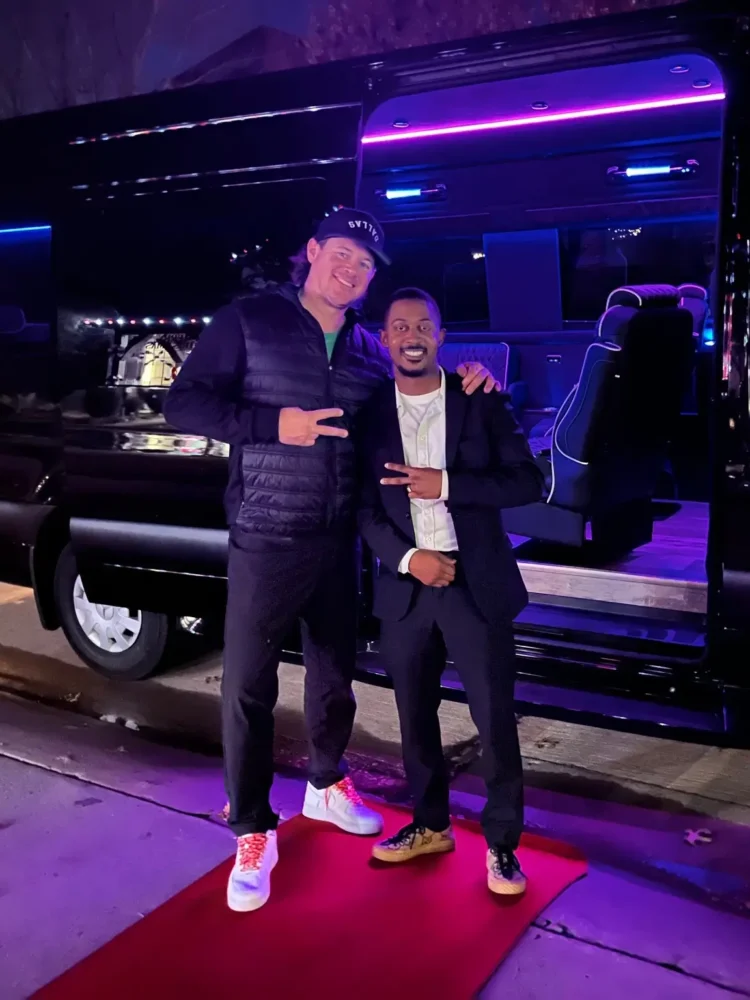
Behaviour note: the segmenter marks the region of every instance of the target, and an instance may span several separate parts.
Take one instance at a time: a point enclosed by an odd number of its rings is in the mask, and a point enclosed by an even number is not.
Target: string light
[[[162,318],[154,319],[149,317],[141,318],[134,318],[118,317],[117,319],[87,318],[83,320],[84,325],[100,327],[106,325],[112,326],[116,325],[121,327],[126,325],[135,326],[144,326],[149,327],[155,324],[161,326],[172,326],[180,328],[187,324],[207,326],[211,321],[211,316],[193,317],[187,318],[178,316],[173,318]]]
[[[312,106],[221,117],[217,117],[190,122],[173,123],[168,125],[137,129],[131,129],[123,132],[86,137],[79,137],[69,141],[69,145],[82,145],[99,141],[107,141],[153,135],[204,127],[204,126],[230,124],[310,113],[332,110],[340,110],[359,106],[344,103],[331,105]]]
[[[351,162],[355,158],[349,157],[330,157],[283,163],[265,164],[241,167],[211,170],[196,173],[178,174],[130,179],[94,184],[80,184],[72,185],[70,190],[82,192],[97,192],[101,194],[112,186],[120,188],[116,197],[129,196],[140,197],[158,194],[173,194],[201,190],[197,186],[167,189],[140,191],[128,190],[134,186],[152,184],[173,183],[187,179],[195,179],[259,173],[284,170],[291,168],[308,168],[312,166],[327,166]],[[295,184],[299,182],[297,178],[287,177],[276,177],[251,183],[256,185],[279,184]],[[243,186],[229,184],[221,187]],[[90,195],[85,201],[92,200]],[[107,195],[109,199],[116,195]]]

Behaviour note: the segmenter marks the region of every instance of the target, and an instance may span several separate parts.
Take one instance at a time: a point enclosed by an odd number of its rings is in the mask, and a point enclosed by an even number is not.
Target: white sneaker
[[[383,831],[383,820],[381,815],[365,805],[349,777],[345,778],[333,785],[320,791],[308,782],[302,812],[305,817],[316,820],[330,822],[346,832],[362,835],[376,835]]]
[[[270,874],[278,861],[277,832],[273,830],[265,833],[252,833],[238,837],[236,860],[229,879],[227,890],[227,902],[230,909],[237,912],[248,912],[258,909],[266,903],[270,895]]]

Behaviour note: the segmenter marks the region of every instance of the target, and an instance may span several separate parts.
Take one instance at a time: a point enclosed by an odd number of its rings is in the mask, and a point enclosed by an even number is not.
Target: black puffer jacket
[[[321,534],[351,527],[353,519],[354,482],[353,421],[357,412],[390,373],[390,362],[379,341],[357,324],[352,314],[339,336],[329,363],[322,328],[300,304],[296,287],[286,285],[279,290],[236,302],[218,312],[186,361],[169,394],[163,411],[168,421],[178,429],[228,442],[232,446],[226,505],[229,522],[258,535],[285,538]],[[296,406],[309,410],[337,406],[345,412],[337,423],[351,431],[347,439],[320,437],[313,447],[288,446],[278,442],[278,418],[281,407]]]

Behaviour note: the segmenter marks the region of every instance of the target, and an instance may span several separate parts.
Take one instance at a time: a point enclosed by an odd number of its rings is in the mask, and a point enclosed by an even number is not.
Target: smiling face
[[[388,350],[397,372],[407,378],[417,378],[436,375],[438,371],[437,354],[445,335],[437,308],[431,301],[418,298],[406,298],[393,300],[385,319],[385,325],[381,333],[382,342]]]
[[[319,244],[314,238],[308,242],[307,251],[310,270],[305,286],[306,293],[322,298],[329,307],[340,310],[347,308],[363,298],[375,273],[375,261],[372,253],[353,240],[342,237],[332,237]]]

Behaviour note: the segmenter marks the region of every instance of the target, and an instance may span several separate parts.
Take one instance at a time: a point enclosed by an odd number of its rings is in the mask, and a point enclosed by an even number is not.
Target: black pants
[[[355,711],[352,683],[356,653],[356,550],[352,537],[305,540],[294,544],[262,543],[236,528],[230,535],[228,587],[222,691],[222,714],[225,778],[230,807],[229,826],[237,835],[274,829],[279,819],[271,809],[269,795],[273,778],[273,712],[278,696],[278,668],[283,640],[297,621],[301,620],[304,660],[306,669],[304,707],[310,745],[310,780],[318,789],[330,786],[345,774],[343,755],[351,735]]]
[[[519,844],[523,823],[523,790],[522,765],[514,707],[515,668],[512,623],[506,622],[489,623],[480,615],[458,568],[456,583],[446,588],[419,587],[412,608],[402,620],[381,622],[381,652],[384,666],[393,680],[401,729],[404,764],[415,804],[414,821],[437,832],[449,825],[449,782],[443,754],[438,712],[441,699],[440,682],[448,654],[460,676],[479,736],[488,798],[482,816],[482,828],[490,845],[501,845],[514,850]]]

